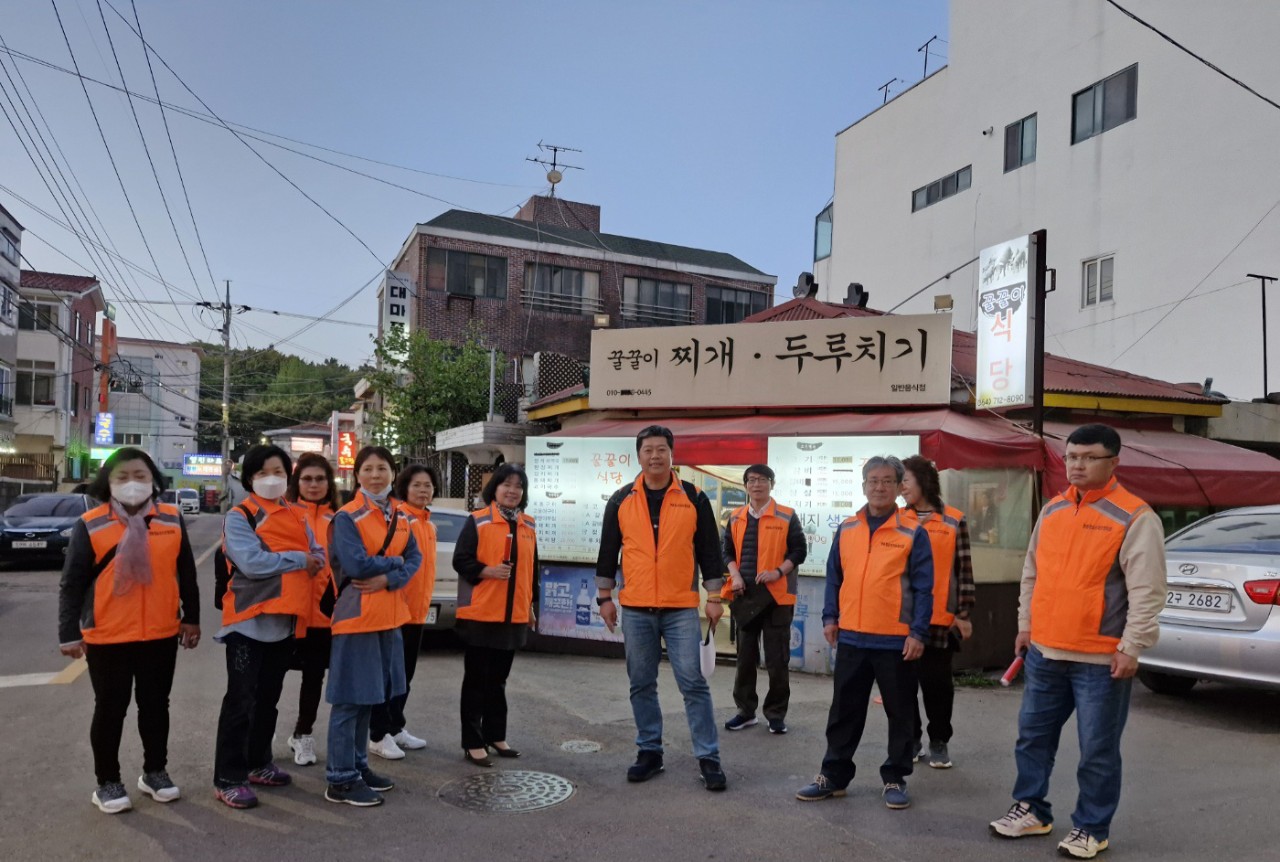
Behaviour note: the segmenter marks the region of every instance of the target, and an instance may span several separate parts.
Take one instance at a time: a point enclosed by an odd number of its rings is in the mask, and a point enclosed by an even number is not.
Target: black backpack
[[[234,571],[234,566],[224,553],[224,547],[221,543],[214,552],[214,570],[215,580],[214,607],[219,610],[223,610],[223,598],[229,587]],[[242,503],[233,508],[240,510],[245,516],[251,528],[255,533],[259,522],[257,516]]]

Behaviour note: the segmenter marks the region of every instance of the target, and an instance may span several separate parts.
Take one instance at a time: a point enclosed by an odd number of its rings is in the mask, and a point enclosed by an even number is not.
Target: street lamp
[[[1268,282],[1275,282],[1278,278],[1270,276],[1250,273],[1245,277],[1258,279],[1260,283],[1262,322],[1263,395],[1265,401],[1269,395],[1268,376],[1266,296],[1265,292]]]

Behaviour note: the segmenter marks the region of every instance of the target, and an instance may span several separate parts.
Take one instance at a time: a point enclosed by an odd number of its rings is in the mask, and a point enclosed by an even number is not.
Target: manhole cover
[[[603,746],[599,743],[592,740],[569,740],[562,743],[560,747],[565,752],[578,754],[593,753],[599,752]]]
[[[574,785],[564,778],[548,773],[518,770],[497,770],[450,782],[442,787],[438,795],[444,802],[466,810],[493,813],[517,813],[542,809],[567,801],[575,791]]]

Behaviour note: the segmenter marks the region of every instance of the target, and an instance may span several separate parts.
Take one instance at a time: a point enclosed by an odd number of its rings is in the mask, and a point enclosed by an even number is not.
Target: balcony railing
[[[604,310],[603,302],[595,297],[579,297],[547,293],[531,293],[527,291],[522,293],[521,304],[527,308],[565,314],[584,315],[598,313]]]
[[[694,314],[691,308],[678,308],[634,302],[624,302],[622,308],[622,316],[625,321],[659,325],[685,325],[694,323]]]

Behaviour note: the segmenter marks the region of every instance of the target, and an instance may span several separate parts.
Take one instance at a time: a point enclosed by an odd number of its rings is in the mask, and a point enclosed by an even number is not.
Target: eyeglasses
[[[760,476],[751,476],[745,480],[745,485],[760,484],[767,484],[773,481],[766,477]]]
[[[1065,464],[1082,464],[1086,466],[1091,466],[1096,463],[1118,457],[1115,455],[1107,455],[1103,456],[1091,455],[1068,455],[1064,457]]]
[[[899,481],[895,479],[864,479],[864,485],[868,487],[893,487],[899,484]]]
[[[323,476],[304,476],[299,478],[298,482],[328,482],[327,478]]]

